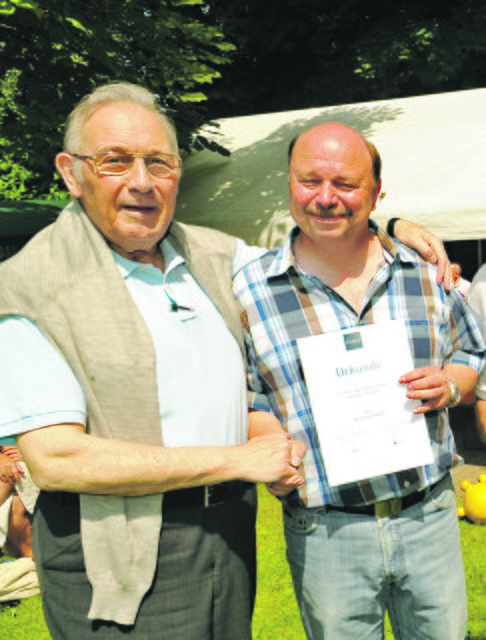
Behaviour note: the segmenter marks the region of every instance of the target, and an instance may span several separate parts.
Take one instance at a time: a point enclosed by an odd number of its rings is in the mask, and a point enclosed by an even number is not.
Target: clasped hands
[[[304,483],[304,479],[300,471],[302,460],[305,454],[306,447],[304,443],[300,441],[291,439],[290,435],[286,434],[290,442],[291,446],[290,460],[291,466],[295,469],[295,473],[276,482],[265,483],[267,489],[273,496],[282,496],[286,495]]]

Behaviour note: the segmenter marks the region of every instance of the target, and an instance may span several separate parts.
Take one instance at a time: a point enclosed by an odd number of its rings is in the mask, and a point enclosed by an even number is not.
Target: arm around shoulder
[[[442,242],[436,235],[417,224],[401,218],[392,218],[387,225],[387,233],[415,250],[423,256],[427,261],[437,265],[437,284],[443,282],[446,290],[450,291],[451,285],[450,262]]]

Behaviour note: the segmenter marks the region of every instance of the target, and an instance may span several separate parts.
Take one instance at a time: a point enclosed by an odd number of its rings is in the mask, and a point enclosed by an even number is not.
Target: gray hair
[[[91,115],[99,108],[106,105],[117,103],[131,103],[140,106],[157,115],[166,129],[168,134],[170,143],[174,153],[178,154],[178,146],[176,130],[174,124],[161,107],[156,96],[145,88],[134,84],[123,82],[113,82],[99,87],[82,99],[67,118],[64,141],[64,149],[69,152],[78,153],[82,150],[83,132],[83,126]]]

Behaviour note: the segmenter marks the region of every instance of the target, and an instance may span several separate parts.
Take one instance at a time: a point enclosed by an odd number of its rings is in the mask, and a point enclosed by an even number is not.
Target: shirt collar
[[[385,258],[390,264],[396,260],[402,263],[411,263],[417,266],[420,261],[417,252],[411,249],[399,241],[393,239],[380,228],[375,221],[370,219],[368,222],[369,229],[376,234],[383,247]],[[292,268],[296,270],[296,262],[292,247],[294,241],[300,232],[299,226],[294,226],[282,244],[275,251],[274,258],[270,263],[265,276],[269,278],[281,276]]]
[[[266,275],[268,278],[280,276],[287,272],[291,268],[296,268],[296,261],[293,253],[292,246],[294,240],[300,232],[299,227],[295,226],[289,233],[284,241],[276,250],[274,257],[267,270]]]
[[[130,260],[111,250],[122,276],[126,280],[135,275],[135,272],[140,269],[156,269],[152,265]],[[176,251],[171,243],[168,239],[165,239],[159,244],[164,257],[165,265],[165,275],[178,266],[185,263],[184,258]]]

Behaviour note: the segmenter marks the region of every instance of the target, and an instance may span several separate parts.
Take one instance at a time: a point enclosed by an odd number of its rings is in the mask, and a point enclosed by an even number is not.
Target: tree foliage
[[[400,97],[486,86],[486,0],[342,0],[338,3],[321,0],[0,0],[0,195],[17,198],[55,192],[53,156],[60,147],[64,120],[78,99],[102,82],[117,79],[141,83],[160,95],[164,104],[176,121],[182,146],[187,149],[210,144],[196,133],[201,123],[214,118]]]
[[[486,0],[365,0],[341,0],[337,3],[330,0],[207,0],[210,19],[220,26],[226,37],[236,45],[232,64],[216,88],[219,93],[210,104],[210,115],[218,117],[331,105],[482,87],[486,85]]]
[[[25,155],[20,151],[17,155],[10,141],[0,134],[0,194],[7,194],[10,199],[20,199],[26,196],[27,187],[26,183],[31,176],[31,172],[25,167]],[[16,103],[17,93],[18,72],[13,70],[6,73],[5,77],[0,82],[0,124],[9,112],[19,116],[19,109]]]
[[[54,176],[53,157],[62,145],[63,125],[67,115],[80,98],[101,83],[113,80],[124,80],[142,84],[160,96],[162,103],[175,119],[181,144],[185,148],[207,144],[204,139],[192,134],[207,118],[201,105],[206,98],[204,91],[220,74],[219,67],[227,61],[227,53],[233,46],[225,42],[219,30],[202,22],[202,0],[14,0],[0,0],[0,76],[2,92],[0,96],[1,152],[24,171],[24,190],[28,190],[31,197],[51,191]],[[3,189],[3,197],[19,197],[19,191]],[[6,179],[6,167],[2,167],[1,180]]]

